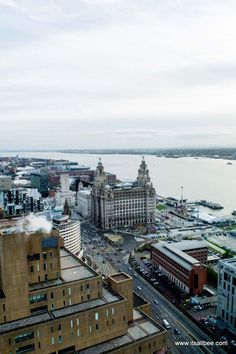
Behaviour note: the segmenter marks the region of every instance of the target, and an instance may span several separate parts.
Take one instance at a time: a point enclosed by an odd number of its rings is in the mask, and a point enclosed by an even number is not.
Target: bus
[[[165,319],[163,319],[163,324],[166,329],[170,329],[170,325],[168,321]]]

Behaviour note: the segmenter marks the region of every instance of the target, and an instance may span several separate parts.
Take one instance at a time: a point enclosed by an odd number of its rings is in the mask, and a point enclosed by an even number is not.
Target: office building
[[[147,226],[153,224],[155,221],[155,213],[156,193],[149,176],[149,171],[143,158],[141,163],[136,181],[128,183],[121,183],[108,186],[106,176],[101,160],[99,162],[96,171],[96,175],[93,187],[92,186],[91,205],[91,220],[94,225],[102,229],[115,229],[120,227],[143,226]]]
[[[218,293],[217,314],[219,317],[234,334],[236,331],[236,258],[232,258],[219,261],[218,266],[219,271],[218,278]]]
[[[58,216],[53,218],[53,228],[59,231],[59,236],[61,236],[64,240],[64,246],[72,253],[77,256],[81,256],[81,237],[80,224],[79,220],[73,220],[69,219],[69,216],[65,215],[61,216]]]
[[[93,353],[100,354],[110,353],[119,354],[139,353],[150,354],[164,353],[166,345],[166,331],[149,316],[150,310],[149,305],[141,299],[137,307],[133,308],[133,280],[126,274],[122,273],[114,274],[103,281],[102,276],[84,263],[63,247],[63,239],[58,237],[58,231],[54,230],[49,234],[41,231],[25,234],[9,227],[0,233],[0,353],[13,353],[21,354],[25,353],[58,354],[89,354]],[[17,252],[12,251],[17,248]]]
[[[157,243],[151,246],[151,258],[154,265],[158,267],[160,271],[164,274],[178,287],[184,292],[188,293],[191,295],[197,295],[201,294],[207,281],[207,268],[203,263],[186,252],[187,249],[192,255],[196,247],[196,255],[200,258],[205,260],[205,242],[199,241],[184,241],[181,246],[181,242],[169,244],[170,243]]]
[[[31,187],[34,188],[39,189],[37,190],[41,193],[42,197],[47,197],[48,195],[49,181],[48,177],[48,173],[46,172],[40,171],[42,172],[35,172],[31,173],[30,177],[31,179]]]

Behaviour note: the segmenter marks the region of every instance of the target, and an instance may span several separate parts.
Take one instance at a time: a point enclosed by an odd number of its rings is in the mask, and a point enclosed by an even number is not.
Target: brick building
[[[158,243],[152,245],[151,252],[151,257],[154,265],[158,266],[161,271],[183,291],[192,295],[201,294],[207,281],[207,269],[205,265],[207,261],[207,247],[205,241],[181,241],[183,242],[169,244],[167,243],[162,244]]]

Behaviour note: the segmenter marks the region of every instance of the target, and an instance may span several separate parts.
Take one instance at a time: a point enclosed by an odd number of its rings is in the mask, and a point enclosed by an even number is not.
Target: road
[[[213,353],[220,354],[225,354],[225,352],[222,348],[214,346],[208,347],[207,346],[201,347],[183,345],[185,346],[177,346],[176,342],[182,341],[187,342],[204,340],[212,343],[212,339],[205,334],[201,329],[185,316],[149,283],[134,271],[128,262],[129,253],[134,246],[133,242],[128,242],[129,239],[126,240],[122,250],[120,246],[112,247],[107,240],[103,238],[102,232],[99,232],[94,229],[86,222],[81,224],[82,241],[87,249],[86,251],[92,250],[101,256],[106,260],[111,262],[114,268],[118,271],[122,271],[133,277],[134,281],[134,290],[147,300],[151,304],[152,314],[155,320],[162,323],[164,318],[170,323],[171,327],[168,332],[167,344],[171,353],[176,354],[186,353],[187,354],[198,354],[205,353],[209,354]],[[180,331],[180,336],[174,333],[175,328]],[[109,254],[103,252],[109,248]],[[137,286],[141,287],[141,291],[137,290]]]

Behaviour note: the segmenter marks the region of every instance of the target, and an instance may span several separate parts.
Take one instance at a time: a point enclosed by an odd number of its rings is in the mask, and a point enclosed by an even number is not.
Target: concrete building
[[[236,332],[236,258],[232,258],[219,261],[218,266],[219,271],[218,278],[218,297],[217,310],[217,314],[222,321],[225,322],[226,326],[234,333]]]
[[[96,171],[96,176],[92,190],[91,205],[91,220],[94,225],[102,229],[113,229],[121,227],[127,227],[140,225],[145,226],[153,224],[155,221],[155,213],[156,193],[149,176],[149,171],[143,158],[139,169],[137,180],[131,183],[124,183],[116,184],[112,186],[107,184],[106,175],[101,161],[99,161]]]
[[[53,228],[59,231],[59,235],[64,239],[64,245],[70,252],[79,257],[82,255],[81,252],[81,237],[80,224],[79,220],[70,220],[68,215],[66,215],[55,217],[53,219]]]
[[[77,212],[85,218],[89,219],[91,215],[91,197],[92,189],[90,186],[87,188],[82,188],[80,182],[79,187],[77,194]]]
[[[170,243],[157,243],[151,246],[151,258],[154,265],[158,266],[162,273],[166,275],[177,286],[183,291],[192,295],[197,295],[201,294],[207,281],[207,268],[199,259],[205,260],[205,251],[201,251],[205,248],[205,244],[200,241],[183,241],[183,245],[182,242],[169,244]],[[190,254],[194,254],[196,258],[195,258]]]
[[[12,188],[12,181],[11,176],[0,175],[0,191],[4,191],[9,190]]]
[[[166,331],[150,317],[150,308],[146,301],[141,299],[138,305],[134,309],[133,296],[133,281],[127,274],[119,273],[111,276],[104,281],[101,276],[63,247],[63,241],[55,230],[48,234],[43,232],[37,232],[26,234],[10,228],[0,232],[0,353],[12,353],[22,354],[28,352],[47,354],[51,353],[60,354],[89,354],[93,353],[100,354],[110,353],[119,354],[143,353],[148,354],[164,353],[166,345]],[[12,251],[17,248],[17,252]]]
[[[60,189],[56,194],[56,205],[59,206],[64,205],[66,200],[70,208],[75,206],[75,193],[70,190],[69,175],[68,173],[61,173],[60,176]]]

